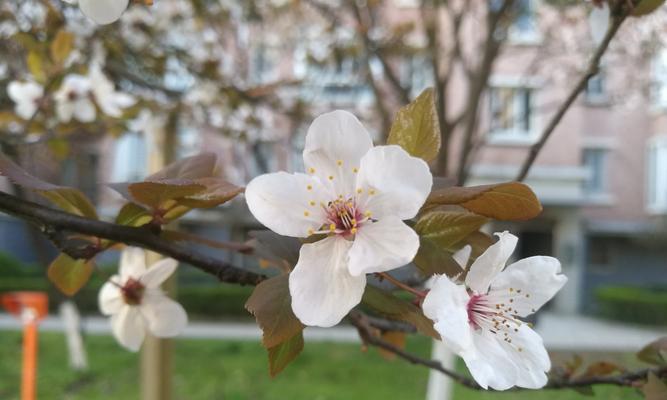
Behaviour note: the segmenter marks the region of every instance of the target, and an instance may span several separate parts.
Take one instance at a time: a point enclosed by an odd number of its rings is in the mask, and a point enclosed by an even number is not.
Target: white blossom
[[[181,305],[167,297],[161,290],[160,285],[176,270],[177,262],[172,259],[163,259],[147,268],[145,262],[145,253],[142,249],[129,247],[122,252],[119,274],[111,277],[108,282],[104,284],[99,293],[99,306],[102,313],[111,317],[112,333],[120,344],[131,351],[138,351],[145,337],[146,331],[158,337],[174,337],[181,333],[187,324],[187,314]]]
[[[304,324],[328,327],[337,324],[361,299],[366,283],[366,274],[391,270],[407,264],[413,259],[419,246],[419,237],[402,220],[414,218],[431,190],[432,177],[426,162],[411,156],[399,146],[373,146],[369,134],[353,114],[343,111],[335,111],[320,116],[314,120],[307,133],[303,155],[308,174],[279,172],[259,176],[249,183],[245,192],[249,209],[260,222],[280,235],[299,237],[323,234],[327,237],[314,243],[304,244],[301,248],[298,262],[288,278],[293,312]]]
[[[73,118],[81,122],[86,123],[94,121],[96,116],[96,109],[91,97],[91,84],[88,77],[77,74],[71,74],[66,76],[58,91],[55,93],[54,98],[56,102],[56,113],[60,121],[65,123],[70,122]]]
[[[555,295],[568,280],[561,272],[561,266],[557,259],[544,256],[530,257],[505,266],[517,243],[517,237],[507,232],[496,234],[500,239],[473,262],[465,278],[465,284],[456,284],[445,276],[437,276],[432,283],[432,287],[422,304],[424,314],[435,322],[434,326],[447,346],[454,352],[463,358],[474,379],[481,387],[503,390],[516,386],[528,388],[542,388],[548,381],[546,373],[551,368],[550,360],[541,338],[529,325],[520,319],[535,312]],[[467,263],[466,255],[457,259],[464,268]]]
[[[24,119],[30,119],[35,114],[39,107],[39,102],[42,98],[44,94],[44,89],[40,84],[30,81],[25,82],[13,81],[8,84],[7,91],[8,95],[15,104],[15,111],[18,116]]]
[[[128,94],[121,92],[115,90],[114,85],[103,73],[99,64],[93,64],[89,72],[89,77],[91,84],[92,91],[98,106],[105,114],[117,118],[122,116],[123,109],[134,105],[136,101],[134,97]]]

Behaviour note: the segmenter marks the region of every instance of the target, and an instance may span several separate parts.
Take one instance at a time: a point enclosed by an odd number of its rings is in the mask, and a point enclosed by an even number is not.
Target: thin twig
[[[524,162],[516,179],[518,181],[522,181],[526,178],[531,167],[545,144],[566,113],[582,91],[584,90],[589,80],[599,72],[601,58],[605,53],[611,41],[631,11],[627,6],[625,0],[619,0],[615,8],[616,12],[612,14],[613,20],[605,36],[592,57],[584,74],[575,85],[565,100],[556,112],[545,128],[540,138],[531,148],[527,158]]]
[[[461,385],[474,390],[484,390],[480,385],[466,376],[446,368],[438,361],[423,358],[408,352],[384,340],[375,333],[370,317],[359,311],[354,310],[348,314],[349,321],[357,328],[363,343],[386,350],[413,364],[424,366],[442,373]],[[605,385],[625,387],[635,387],[637,383],[646,380],[651,373],[660,378],[667,377],[667,366],[655,368],[649,368],[617,375],[585,377],[562,380],[552,378],[543,389],[559,389],[588,387],[596,385]],[[529,389],[514,387],[509,391],[524,391]]]
[[[188,264],[214,276],[223,282],[255,285],[264,280],[265,276],[241,269],[221,260],[215,259],[190,250],[173,241],[165,240],[149,229],[125,226],[82,217],[30,202],[8,194],[0,192],[0,210],[36,225],[51,236],[57,232],[74,232],[99,238],[141,247],[154,251]],[[61,242],[62,252],[67,252],[68,248]],[[73,251],[76,256],[80,250],[74,247]]]

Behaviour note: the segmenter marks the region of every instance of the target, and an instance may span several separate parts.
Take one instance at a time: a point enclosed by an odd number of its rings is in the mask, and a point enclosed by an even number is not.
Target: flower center
[[[131,305],[138,305],[141,303],[143,295],[145,290],[145,286],[139,281],[132,278],[130,278],[121,288],[122,297],[126,304]]]
[[[519,289],[509,288],[508,293],[499,293],[493,292],[492,295],[486,294],[471,294],[467,306],[468,322],[473,329],[480,330],[487,330],[515,348],[520,353],[523,349],[512,344],[512,335],[518,332],[521,325],[525,323],[518,318],[515,301],[521,298],[529,298],[530,294],[524,293]],[[535,312],[534,308],[531,312]]]
[[[330,232],[334,232],[338,234],[356,234],[358,227],[368,219],[362,214],[361,210],[357,207],[355,199],[346,199],[348,200],[337,199],[324,206],[327,219],[328,226]]]

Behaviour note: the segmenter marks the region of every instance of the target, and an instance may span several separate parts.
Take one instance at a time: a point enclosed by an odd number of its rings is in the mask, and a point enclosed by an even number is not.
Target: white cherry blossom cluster
[[[71,4],[78,4],[81,12],[97,24],[104,25],[112,23],[119,19],[128,6],[129,0],[62,0]]]
[[[369,134],[353,114],[343,111],[335,111],[317,117],[307,132],[303,157],[307,173],[271,173],[257,177],[248,184],[245,194],[250,211],[263,224],[280,235],[304,238],[322,234],[323,239],[302,245],[297,263],[288,278],[293,313],[305,325],[328,327],[338,324],[351,309],[360,303],[366,284],[366,275],[396,269],[410,262],[419,248],[419,236],[403,221],[415,217],[431,191],[432,176],[426,163],[397,146],[373,146]],[[423,302],[423,313],[433,321],[445,344],[464,359],[474,379],[483,387],[504,390],[514,386],[539,389],[546,384],[550,361],[541,339],[522,318],[534,313],[560,290],[567,280],[560,272],[560,263],[552,257],[533,257],[505,266],[517,243],[517,237],[506,232],[497,234],[500,239],[476,259],[467,272],[464,283],[457,283],[445,276],[435,276]],[[465,248],[455,256],[464,269],[471,249]]]
[[[53,95],[56,114],[59,122],[65,123],[75,120],[84,123],[93,122],[97,116],[97,107],[106,115],[117,118],[121,117],[124,109],[135,104],[135,98],[128,94],[116,90],[113,83],[104,75],[99,64],[95,63],[91,66],[87,75],[69,74],[64,78],[59,88]],[[24,119],[31,119],[45,100],[45,91],[43,86],[38,83],[30,81],[13,81],[8,84],[8,95],[15,104],[15,111],[18,116]]]

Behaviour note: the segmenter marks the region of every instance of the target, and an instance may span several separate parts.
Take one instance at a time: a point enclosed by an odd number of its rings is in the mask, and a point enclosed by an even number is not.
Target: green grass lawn
[[[268,376],[266,354],[259,343],[206,340],[177,340],[175,347],[175,362],[174,381],[175,399],[192,400],[297,400],[360,399],[365,400],[424,399],[428,373],[425,368],[411,365],[399,360],[388,362],[381,358],[376,351],[360,352],[358,344],[307,343],[304,353],[277,378],[272,379]],[[84,339],[89,353],[90,369],[87,373],[74,373],[68,369],[65,343],[62,335],[43,333],[40,339],[39,400],[57,400],[138,399],[138,356],[123,350],[109,337],[90,336]],[[628,400],[641,398],[632,390],[602,387],[595,388],[595,397],[587,397],[570,390],[514,393],[482,393],[457,387],[454,399],[459,400],[503,399],[508,400],[566,400],[585,399]],[[20,333],[0,332],[0,399],[18,399],[21,343]],[[430,352],[430,341],[422,338],[409,341],[409,349],[425,356]]]

